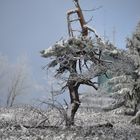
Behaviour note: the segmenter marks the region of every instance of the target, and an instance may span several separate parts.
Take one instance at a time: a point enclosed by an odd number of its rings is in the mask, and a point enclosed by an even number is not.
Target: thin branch
[[[87,24],[93,20],[93,16],[85,23]]]
[[[100,9],[104,7],[103,6],[99,6],[99,7],[87,10],[86,9],[82,9],[82,11],[86,12],[95,11]]]
[[[88,81],[84,81],[80,84],[85,84],[89,86],[91,86],[96,90],[98,90],[98,87],[94,85],[98,83],[94,82],[93,82],[89,80]]]
[[[79,18],[75,19],[73,19],[68,22],[73,22],[78,21],[81,19]]]

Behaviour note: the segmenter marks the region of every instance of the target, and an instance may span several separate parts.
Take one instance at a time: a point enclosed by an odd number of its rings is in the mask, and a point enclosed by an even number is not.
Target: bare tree
[[[108,55],[110,56],[114,54],[115,47],[113,45],[105,43],[104,42],[99,36],[96,31],[87,25],[84,18],[82,11],[79,4],[78,0],[74,0],[75,5],[77,9],[68,12],[68,25],[69,37],[68,39],[64,39],[59,41],[49,48],[45,50],[41,51],[42,57],[49,58],[50,58],[51,62],[47,65],[48,68],[52,67],[52,68],[56,67],[56,73],[55,77],[59,77],[59,79],[62,79],[66,83],[64,87],[62,87],[63,92],[67,87],[70,95],[71,103],[69,107],[68,106],[67,116],[67,120],[66,125],[70,126],[74,124],[74,117],[80,105],[79,95],[78,90],[81,85],[87,85],[92,87],[97,90],[98,88],[98,83],[94,81],[94,78],[98,76],[103,74],[107,76],[107,74],[106,73],[111,63],[110,61],[104,59],[104,55]],[[78,36],[74,36],[73,31],[70,24],[71,24],[70,15],[74,13],[77,13],[78,17],[77,21],[81,22],[80,23],[81,29],[82,30],[80,35]],[[89,36],[89,32],[93,32],[93,36]]]
[[[20,58],[19,62],[15,65],[11,67],[11,69],[9,77],[10,79],[9,78],[8,92],[6,102],[6,106],[11,106],[9,107],[13,106],[13,105],[15,101],[16,97],[26,92],[29,87],[30,87],[29,70],[29,66],[27,64],[26,60],[23,58],[24,59]]]

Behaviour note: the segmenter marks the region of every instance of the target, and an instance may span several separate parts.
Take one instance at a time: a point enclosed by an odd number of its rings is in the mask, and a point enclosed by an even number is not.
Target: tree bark
[[[70,97],[71,103],[69,107],[68,106],[67,117],[66,126],[69,126],[74,125],[74,118],[77,111],[80,105],[79,95],[78,92],[79,84],[76,85],[77,81],[73,80],[72,81],[70,80],[68,84],[68,86]]]
[[[133,124],[135,124],[140,125],[140,112],[139,110],[133,118],[132,118],[130,122]]]

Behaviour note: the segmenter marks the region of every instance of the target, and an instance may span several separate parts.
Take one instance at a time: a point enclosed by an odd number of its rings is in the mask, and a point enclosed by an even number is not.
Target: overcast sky
[[[32,68],[34,77],[37,80],[42,83],[44,74],[41,69],[41,66],[44,65],[46,60],[40,57],[39,51],[48,47],[53,44],[57,41],[62,37],[66,37],[68,36],[67,32],[66,13],[68,9],[75,8],[71,0],[0,0],[0,51],[2,54],[7,55],[12,64],[20,55],[26,55],[28,58]],[[104,31],[108,40],[112,41],[113,35],[113,29],[115,28],[116,33],[115,36],[115,42],[116,46],[121,47],[119,48],[125,47],[125,41],[126,37],[129,37],[134,30],[137,24],[140,19],[140,0],[79,0],[81,4],[82,9],[91,9],[96,8],[102,6],[102,8],[98,10],[90,12],[84,12],[86,19],[89,20],[93,15],[93,19],[90,23],[91,26],[96,29],[98,33],[102,36],[104,36]]]

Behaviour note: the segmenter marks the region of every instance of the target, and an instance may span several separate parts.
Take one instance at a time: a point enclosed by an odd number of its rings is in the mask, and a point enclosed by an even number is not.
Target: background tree
[[[7,57],[1,54],[0,55],[0,68],[1,66],[0,73],[0,89],[1,101],[1,105],[4,105],[6,101],[6,107],[13,106],[13,103],[14,105],[16,99],[19,95],[24,94],[27,92],[29,92],[31,88],[29,88],[34,86],[32,85],[31,84],[31,77],[30,68],[28,64],[27,59],[26,57],[20,57],[17,62],[16,64],[13,64],[8,61]],[[33,80],[32,83],[33,85]]]
[[[133,87],[130,93],[131,93],[130,96],[131,102],[133,106],[135,114],[136,113],[137,113],[136,118],[135,116],[132,120],[132,122],[140,124],[140,115],[137,114],[140,114],[140,112],[137,111],[140,110],[140,22],[139,22],[134,33],[133,32],[132,38],[128,39],[128,41],[127,46],[131,57],[134,62],[135,69],[134,70],[132,73],[133,84],[132,82]]]
[[[31,86],[29,66],[28,67],[27,61],[25,57],[19,59],[16,65],[13,65],[11,69],[13,69],[12,73],[9,78],[11,79],[9,79],[8,92],[6,102],[6,106],[11,106],[9,107],[13,106],[14,103],[16,99],[19,95],[24,94],[27,92],[27,88],[28,90]]]
[[[138,110],[139,110],[140,100],[140,24],[139,22],[136,28],[136,31],[133,33],[132,38],[128,38],[127,41],[127,50],[118,51],[116,55],[116,57],[118,57],[117,61],[113,61],[116,66],[116,67],[113,72],[112,70],[113,76],[108,82],[109,85],[112,85],[111,91],[113,92],[113,96],[117,98],[118,99],[114,105],[109,107],[110,108],[105,108],[108,110],[117,108],[123,105],[125,108],[124,113],[128,115],[134,115],[138,112],[138,113],[131,121],[136,123],[136,122],[140,124],[140,116]]]

